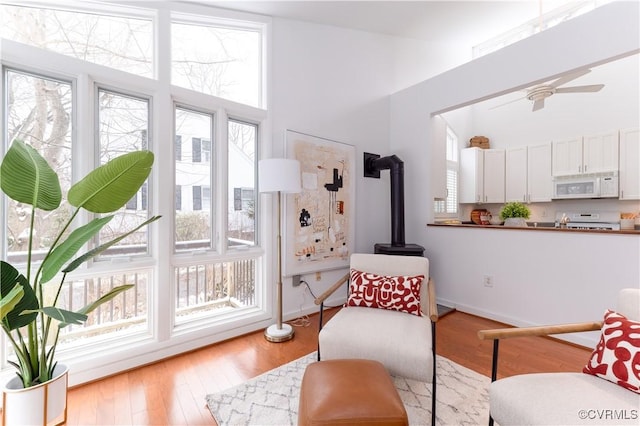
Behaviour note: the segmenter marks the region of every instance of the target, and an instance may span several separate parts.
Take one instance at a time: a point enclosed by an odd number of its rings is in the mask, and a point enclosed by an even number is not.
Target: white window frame
[[[446,158],[445,160],[446,164],[445,170],[446,176],[446,198],[442,200],[438,200],[434,201],[434,217],[438,219],[447,219],[458,218],[460,209],[458,200],[459,192],[459,137],[447,123],[446,128],[446,142],[445,146]],[[450,173],[455,176],[453,184],[450,180]]]
[[[44,76],[54,76],[77,83],[74,102],[75,121],[78,125],[73,128],[74,181],[93,169],[97,144],[80,144],[80,140],[96,141],[95,87],[117,88],[119,92],[144,94],[151,99],[150,135],[156,135],[149,145],[156,155],[153,173],[149,179],[148,207],[151,212],[163,215],[165,222],[152,224],[148,230],[151,241],[149,255],[128,259],[126,264],[118,262],[95,262],[89,267],[79,268],[70,279],[81,279],[91,274],[107,274],[111,271],[148,271],[150,282],[148,292],[148,326],[144,333],[132,333],[109,343],[101,342],[58,353],[58,359],[71,366],[70,384],[74,385],[127,369],[261,328],[269,324],[272,314],[271,294],[263,288],[268,270],[263,259],[264,249],[260,244],[241,250],[227,249],[220,239],[225,238],[227,206],[227,156],[226,137],[228,116],[259,124],[258,141],[264,141],[269,128],[267,110],[241,104],[170,85],[167,79],[170,74],[170,59],[165,49],[156,49],[156,78],[146,78],[7,40],[1,40],[2,64]],[[175,102],[215,112],[216,121],[210,161],[216,162],[211,188],[217,211],[214,236],[216,249],[203,253],[174,253],[167,247],[173,247],[175,195],[173,173],[159,172],[172,169],[175,155],[173,135],[173,106]],[[172,280],[174,267],[195,263],[235,261],[249,258],[256,261],[256,307],[213,318],[200,318],[175,327],[174,320],[176,290]],[[263,56],[270,37],[270,18],[191,4],[151,3],[135,8],[104,3],[92,4],[93,12],[115,13],[151,15],[155,18],[155,43],[157,47],[170,41],[164,29],[171,25],[171,7],[186,15],[216,15],[218,19],[252,21],[262,32]],[[263,57],[262,105],[266,105],[266,73],[268,58]],[[58,7],[59,3],[42,2],[41,7]],[[77,4],[60,3],[76,10]],[[259,155],[263,150],[258,146],[256,165]],[[268,235],[263,243],[272,244]],[[270,219],[261,216],[260,224]],[[86,214],[80,218],[85,222],[89,220]],[[13,374],[12,370],[0,373]],[[256,215],[261,210],[257,204]],[[161,197],[154,191],[162,191]]]

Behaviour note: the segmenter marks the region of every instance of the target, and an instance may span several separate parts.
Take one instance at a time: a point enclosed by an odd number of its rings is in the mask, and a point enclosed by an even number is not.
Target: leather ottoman
[[[379,361],[356,359],[340,359],[315,362],[307,367],[302,379],[299,404],[298,424],[306,426],[345,424],[408,425],[407,413],[390,376],[384,366]]]

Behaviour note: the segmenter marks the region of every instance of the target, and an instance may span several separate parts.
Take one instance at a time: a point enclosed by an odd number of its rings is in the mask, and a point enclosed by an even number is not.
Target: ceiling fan
[[[592,70],[586,69],[559,78],[549,83],[536,85],[526,90],[526,96],[496,106],[490,109],[499,107],[523,99],[527,99],[533,101],[532,111],[536,111],[545,107],[545,99],[555,94],[570,93],[578,93],[599,92],[604,86],[604,84],[585,85],[579,86],[559,87],[588,73]]]

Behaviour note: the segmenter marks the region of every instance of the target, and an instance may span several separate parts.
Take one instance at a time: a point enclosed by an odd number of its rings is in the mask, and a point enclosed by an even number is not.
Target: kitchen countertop
[[[599,230],[581,229],[559,228],[555,228],[553,222],[538,223],[537,227],[531,224],[527,227],[510,227],[502,225],[480,225],[470,222],[463,222],[458,224],[442,223],[431,223],[426,226],[450,227],[463,228],[487,229],[498,230],[518,230],[525,231],[562,232],[581,233],[600,234],[635,235],[640,235],[640,229],[628,230]]]

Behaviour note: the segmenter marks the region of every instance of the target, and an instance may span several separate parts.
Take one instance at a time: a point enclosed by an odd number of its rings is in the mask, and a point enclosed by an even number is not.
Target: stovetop
[[[620,214],[617,212],[560,212],[556,214],[556,223],[561,227],[563,216],[568,219],[566,227],[570,229],[583,229],[606,230],[620,230]]]

